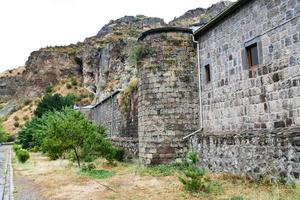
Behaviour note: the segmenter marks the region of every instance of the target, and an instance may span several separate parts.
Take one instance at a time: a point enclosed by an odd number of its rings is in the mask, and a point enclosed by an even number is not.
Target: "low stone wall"
[[[216,172],[228,172],[241,175],[245,175],[253,177],[257,177],[261,175],[270,174],[279,175],[288,179],[289,180],[299,180],[300,166],[300,127],[295,127],[293,128],[277,129],[273,131],[251,131],[239,133],[224,133],[220,134],[204,133],[192,137],[189,142],[190,150],[196,151],[199,156],[199,166],[204,167]]]
[[[111,138],[111,140],[115,146],[125,149],[125,155],[124,157],[126,161],[136,159],[138,158],[138,138],[130,137],[118,137],[116,138]]]

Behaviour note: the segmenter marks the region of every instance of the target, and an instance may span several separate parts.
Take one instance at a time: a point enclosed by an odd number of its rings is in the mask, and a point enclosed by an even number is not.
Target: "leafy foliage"
[[[139,44],[135,46],[134,46],[130,54],[130,60],[136,63],[138,63],[144,58],[149,55],[151,55],[155,52],[154,51],[150,46],[151,45],[145,44]]]
[[[221,187],[221,185],[217,182],[213,181],[207,176],[206,175],[206,171],[203,169],[197,167],[196,164],[198,160],[197,154],[194,152],[189,152],[186,157],[186,162],[188,166],[184,171],[184,177],[179,177],[179,181],[184,185],[184,189],[188,192],[195,194],[202,192],[207,193],[213,192],[214,191]]]
[[[54,88],[52,84],[48,84],[45,89],[44,93],[47,94],[51,94],[53,92],[53,88]]]
[[[114,147],[109,141],[105,139],[105,129],[101,126],[97,126],[91,123],[81,112],[69,108],[65,108],[62,110],[49,112],[41,117],[36,117],[32,119],[32,121],[26,123],[24,129],[19,134],[19,141],[23,148],[30,149],[36,148],[41,150],[45,153],[52,159],[56,159],[62,157],[66,154],[73,154],[78,165],[80,168],[81,159],[85,159],[91,160],[94,158],[101,156],[106,158],[111,163],[115,160],[121,160],[124,154],[123,150]]]
[[[41,146],[42,141],[45,135],[42,129],[43,125],[45,125],[46,121],[46,119],[45,117],[41,118],[35,117],[30,121],[27,121],[25,124],[24,128],[20,131],[18,135],[18,139],[23,148],[27,149],[31,149],[35,147],[40,148]]]
[[[5,142],[7,141],[8,137],[8,135],[4,130],[2,126],[1,121],[0,122],[0,143]]]
[[[22,149],[18,149],[16,152],[16,155],[18,159],[21,163],[25,163],[30,157],[29,152],[26,150]]]
[[[34,116],[40,117],[44,114],[50,111],[58,110],[62,110],[65,107],[71,107],[75,104],[74,103],[75,100],[73,95],[62,96],[58,94],[54,94],[54,95],[47,93],[49,94],[46,94],[38,105],[37,108],[34,113],[36,115]]]
[[[130,98],[133,93],[137,91],[138,87],[138,79],[134,77],[134,78],[131,79],[126,88],[122,91],[118,97],[118,103],[120,107],[120,109],[123,114],[127,112],[130,101]]]

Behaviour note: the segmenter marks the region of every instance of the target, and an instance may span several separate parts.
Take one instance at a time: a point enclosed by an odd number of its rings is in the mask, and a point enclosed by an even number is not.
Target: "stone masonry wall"
[[[90,119],[96,123],[103,125],[106,129],[107,136],[118,146],[123,148],[126,150],[125,155],[126,159],[136,158],[138,154],[138,131],[137,98],[137,93],[132,93],[129,102],[128,108],[126,113],[121,112],[120,107],[118,103],[118,98],[119,92],[117,92],[112,95],[101,102],[89,111],[88,115]]]
[[[293,0],[252,0],[232,15],[204,34],[199,38],[200,46],[200,60],[203,74],[202,83],[203,95],[202,95],[204,122],[204,129],[207,131],[227,131],[271,129],[300,125],[300,16],[300,2]],[[255,66],[250,69],[245,65],[246,59],[244,55],[245,46],[253,42],[258,43],[261,62],[259,66]],[[210,64],[212,79],[210,83],[205,83],[203,66]]]
[[[191,32],[187,30],[179,31],[165,29],[159,29],[153,30],[141,36],[140,42],[145,48],[149,48],[151,53],[139,62],[138,71],[139,84],[138,93],[139,98],[138,107],[139,127],[138,125],[139,141],[139,154],[140,162],[146,165],[170,163],[181,159],[185,154],[187,150],[186,143],[183,142],[182,138],[195,130],[198,124],[198,104],[199,100],[197,90],[198,86],[196,58],[196,53],[192,39]]]
[[[214,171],[224,171],[256,175],[263,173],[272,168],[281,175],[293,179],[299,179],[299,155],[300,99],[300,0],[250,0],[243,6],[199,37],[200,49],[200,59],[202,71],[202,82],[203,124],[204,132],[191,139],[190,147],[197,151],[201,160],[199,165],[209,168]],[[260,64],[251,68],[247,67],[246,46],[257,43]],[[211,80],[208,84],[205,80],[204,66],[210,64]]]
[[[264,131],[227,132],[217,133],[207,133],[192,137],[190,140],[190,149],[199,153],[199,166],[205,167],[216,172],[226,172],[253,177],[259,177],[269,175],[286,178],[289,180],[299,180],[300,168],[300,128],[293,127],[295,128],[288,128],[278,129],[271,131],[264,130]]]

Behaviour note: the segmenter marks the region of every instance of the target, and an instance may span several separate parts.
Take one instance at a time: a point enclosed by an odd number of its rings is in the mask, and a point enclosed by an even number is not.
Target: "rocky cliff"
[[[229,1],[221,1],[221,2],[214,4],[210,7],[208,9],[198,8],[191,10],[188,11],[181,16],[176,18],[170,22],[168,23],[173,26],[186,27],[197,27],[205,25],[207,22],[220,13],[227,7],[233,3]]]
[[[37,97],[39,97],[46,86],[50,84],[55,84],[64,79],[71,77],[81,77],[84,87],[95,94],[94,104],[102,99],[109,93],[115,90],[124,88],[131,78],[136,75],[136,68],[130,59],[130,55],[136,45],[137,39],[140,33],[149,29],[167,26],[178,26],[189,27],[206,22],[211,18],[223,10],[223,9],[231,3],[223,1],[207,9],[198,8],[187,12],[183,15],[166,24],[162,19],[143,16],[126,16],[116,20],[112,20],[99,31],[96,36],[88,38],[81,42],[67,46],[53,47],[47,47],[31,53],[26,64],[25,68],[15,70],[0,74],[0,103],[14,100],[18,102]],[[8,112],[7,108],[3,107],[7,110],[2,115]]]

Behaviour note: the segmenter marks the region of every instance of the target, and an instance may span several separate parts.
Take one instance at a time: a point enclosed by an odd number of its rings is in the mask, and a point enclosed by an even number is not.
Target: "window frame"
[[[256,66],[260,64],[259,59],[259,53],[258,46],[257,42],[254,43],[246,47],[247,60],[248,68],[251,68]],[[257,64],[253,64],[253,59],[254,55],[251,53],[253,53],[252,50],[254,48],[256,48],[256,52],[257,56],[256,54],[257,60]]]
[[[242,69],[250,72],[251,71],[258,66],[263,64],[263,55],[262,40],[261,36],[258,36],[248,41],[244,42],[243,43],[241,46],[241,51],[242,65]],[[248,62],[248,58],[247,49],[249,47],[256,44],[257,45],[258,63],[258,65],[255,65],[250,67]],[[250,77],[250,74],[249,75]]]
[[[211,69],[210,64],[206,64],[204,67],[205,73],[205,81],[208,85],[209,82],[210,84],[212,80],[211,75]]]

